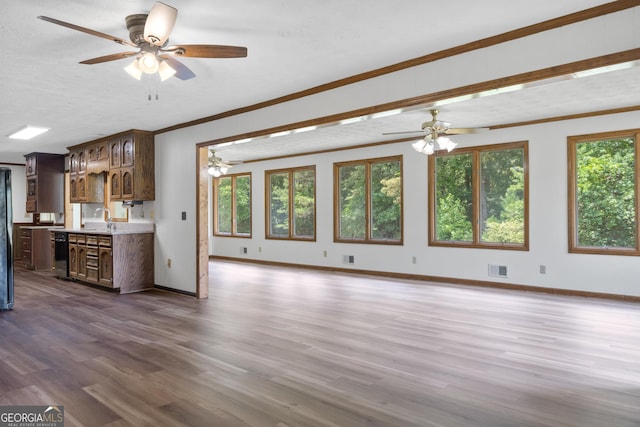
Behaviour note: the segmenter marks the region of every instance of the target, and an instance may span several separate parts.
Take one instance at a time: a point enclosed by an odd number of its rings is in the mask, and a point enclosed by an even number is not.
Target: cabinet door
[[[26,175],[27,177],[32,176],[37,174],[36,163],[37,159],[35,155],[30,156],[26,157]]]
[[[31,178],[27,179],[27,200],[33,200],[37,199],[37,178]]]
[[[86,279],[87,274],[86,255],[86,246],[78,244],[77,247],[77,277],[80,279]]]
[[[72,277],[77,277],[77,263],[78,259],[77,252],[77,245],[75,244],[69,244],[69,251],[68,262],[69,276]]]
[[[72,151],[69,155],[69,171],[70,173],[74,173],[78,172],[78,162],[77,153]]]
[[[109,145],[107,141],[104,141],[97,144],[96,149],[97,153],[96,154],[96,160],[99,161],[103,161],[108,160],[109,156]]]
[[[109,186],[110,190],[110,195],[111,199],[122,199],[122,185],[121,180],[120,169],[110,170],[110,182]]]
[[[89,162],[93,162],[97,161],[97,148],[96,144],[91,146],[87,147],[86,151],[87,161]]]
[[[76,188],[77,200],[84,201],[87,199],[86,190],[87,187],[86,178],[84,175],[79,175],[78,177],[77,175]]]
[[[110,140],[109,147],[110,168],[119,168],[121,165],[121,141],[118,139]]]
[[[134,199],[134,179],[133,168],[122,168],[121,171],[122,192],[121,195],[123,199]]]
[[[86,158],[85,151],[86,150],[82,149],[77,151],[78,167],[78,172],[85,172],[86,170],[87,163],[86,162]]]
[[[72,203],[78,200],[77,183],[77,177],[75,174],[71,174],[70,177],[70,200]]]
[[[113,287],[113,272],[112,255],[112,251],[110,247],[100,247],[98,255],[99,259],[99,283],[106,286]]]
[[[123,167],[134,166],[134,144],[133,135],[122,139],[121,143],[122,149],[122,161],[121,166]]]

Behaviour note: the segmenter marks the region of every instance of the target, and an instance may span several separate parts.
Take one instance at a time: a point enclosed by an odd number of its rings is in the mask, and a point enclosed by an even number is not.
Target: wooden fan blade
[[[449,128],[440,133],[448,134],[468,134],[481,133],[489,131],[489,128]]]
[[[97,31],[73,24],[48,17],[44,16],[38,16],[37,18],[42,20],[66,27],[72,29],[92,35],[110,40],[122,45],[127,45],[133,47],[138,47],[130,41],[104,33]]]
[[[247,48],[245,47],[218,45],[176,45],[161,49],[163,52],[172,53],[178,55],[188,57],[213,58],[230,58],[247,57]]]
[[[100,63],[127,58],[136,55],[140,52],[135,52],[125,52],[107,55],[86,60],[79,62],[82,64],[86,64],[90,65]]]
[[[417,131],[408,131],[390,132],[382,133],[382,135],[387,135],[404,134],[417,133],[424,134],[425,132],[421,130]]]
[[[173,77],[183,80],[187,80],[195,77],[195,74],[187,67],[179,61],[169,55],[159,55],[159,57],[165,60],[176,72]]]

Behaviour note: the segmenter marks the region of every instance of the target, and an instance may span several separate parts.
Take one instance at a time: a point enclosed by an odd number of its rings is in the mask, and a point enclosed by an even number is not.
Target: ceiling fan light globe
[[[150,11],[147,18],[144,29],[144,39],[153,46],[162,46],[168,39],[174,26],[177,16],[177,9],[174,8],[161,2],[156,2]]]
[[[171,67],[167,62],[168,61],[161,61],[159,65],[158,71],[161,81],[164,81],[169,78],[176,74],[176,70]]]
[[[424,154],[429,155],[433,154],[434,152],[435,151],[433,142],[429,142],[427,143],[426,143],[422,151]]]
[[[142,71],[139,66],[138,61],[137,59],[130,64],[126,67],[124,67],[124,70],[135,79],[140,80],[142,75]]]
[[[450,152],[455,148],[458,144],[450,140],[449,140],[446,146],[447,151]]]
[[[445,137],[438,137],[437,140],[439,149],[446,149],[448,145],[451,141],[449,138]]]
[[[144,73],[151,74],[158,72],[159,68],[159,64],[155,54],[150,52],[146,52],[139,60],[139,67]]]
[[[424,140],[420,139],[421,140],[416,141],[413,143],[411,145],[414,150],[418,152],[422,152],[423,148],[424,148],[425,144]]]

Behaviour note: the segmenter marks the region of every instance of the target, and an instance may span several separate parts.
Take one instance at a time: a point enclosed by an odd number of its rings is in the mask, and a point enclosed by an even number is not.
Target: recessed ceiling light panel
[[[25,127],[9,135],[9,138],[14,139],[29,140],[43,133],[48,132],[49,128],[38,127],[32,126],[25,126]]]

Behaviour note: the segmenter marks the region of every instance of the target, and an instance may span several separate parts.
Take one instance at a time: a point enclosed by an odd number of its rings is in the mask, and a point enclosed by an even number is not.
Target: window
[[[429,244],[437,246],[455,246],[528,250],[528,146],[526,142],[519,142],[459,149],[452,153],[438,153],[429,157],[429,209],[430,213],[429,234]]]
[[[236,175],[228,175],[213,179],[214,203],[214,235],[224,236],[245,237],[251,237],[251,174],[238,174]]]
[[[639,150],[637,142],[640,135],[640,130],[604,134],[568,137],[569,229],[569,252],[586,253],[628,255],[640,255],[638,224],[638,181],[639,173],[638,158]]]
[[[315,241],[315,166],[308,166],[299,168],[282,170],[266,171],[265,173],[267,207],[267,238],[306,240]]]
[[[398,157],[374,159],[334,164],[334,217],[334,242],[373,243],[402,244],[402,158]]]

